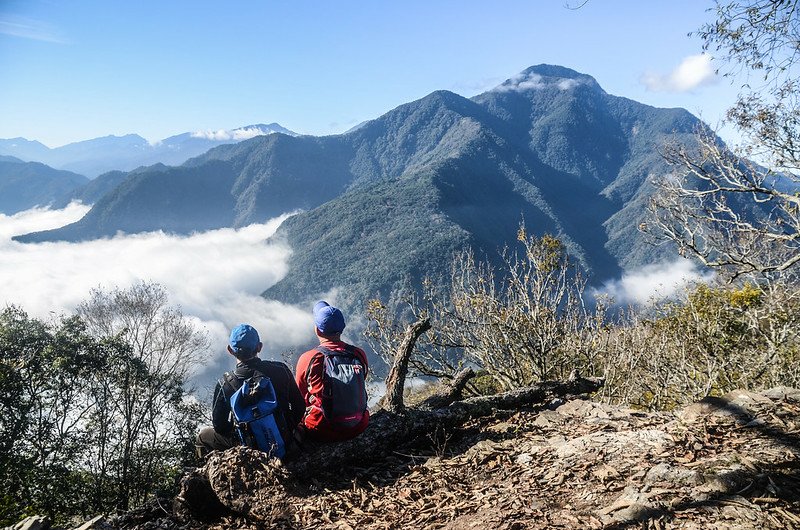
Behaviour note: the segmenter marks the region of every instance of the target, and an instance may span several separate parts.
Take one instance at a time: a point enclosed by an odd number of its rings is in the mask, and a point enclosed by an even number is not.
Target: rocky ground
[[[476,419],[454,434],[431,432],[426,443],[416,440],[381,462],[314,479],[290,476],[285,468],[255,450],[236,449],[212,456],[193,478],[209,482],[216,496],[208,499],[175,499],[174,510],[165,500],[121,517],[93,522],[93,528],[280,528],[385,529],[426,528],[461,529],[630,528],[667,529],[769,529],[800,528],[800,390],[782,388],[756,394],[742,391],[697,403],[674,413],[646,413],[575,399],[543,410],[497,411],[493,416]]]

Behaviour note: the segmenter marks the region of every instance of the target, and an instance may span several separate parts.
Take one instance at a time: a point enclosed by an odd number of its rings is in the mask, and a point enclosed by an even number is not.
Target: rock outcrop
[[[340,476],[300,477],[291,474],[286,467],[253,450],[239,448],[212,456],[199,475],[206,476],[224,507],[207,527],[358,528],[540,529],[551,528],[797,528],[800,523],[800,390],[780,388],[761,393],[737,391],[720,398],[710,398],[673,413],[648,413],[573,398],[551,410],[496,411],[492,416],[473,419],[456,432],[430,432],[427,444],[394,448],[394,454],[385,460],[354,467]],[[186,512],[176,525],[194,522]]]
[[[471,418],[454,431],[434,430],[391,448],[384,457],[312,476],[293,473],[292,468],[246,447],[212,454],[204,466],[186,477],[182,494],[212,493],[188,503],[205,507],[201,514],[187,508],[187,498],[177,497],[172,515],[155,509],[107,520],[115,528],[298,528],[331,529],[444,528],[452,530],[578,528],[601,529],[643,528],[654,529],[788,529],[800,527],[800,389],[778,388],[759,393],[739,391],[717,398],[710,398],[674,412],[648,413],[576,398],[514,410],[497,409],[490,415]],[[185,486],[194,481],[203,487]]]

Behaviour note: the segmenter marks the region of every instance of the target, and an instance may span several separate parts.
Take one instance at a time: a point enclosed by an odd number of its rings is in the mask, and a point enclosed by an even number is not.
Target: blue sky
[[[737,94],[736,84],[709,76],[714,64],[696,56],[701,52],[701,41],[686,35],[711,18],[713,3],[697,0],[650,1],[591,0],[578,10],[565,7],[565,1],[576,4],[579,0],[434,1],[372,2],[338,1],[326,2],[257,0],[225,2],[203,0],[155,2],[0,0],[0,138],[22,137],[39,140],[51,147],[110,134],[137,133],[152,141],[187,131],[233,128],[250,124],[277,122],[295,132],[320,135],[337,133],[441,88],[470,97],[496,85],[529,66],[541,63],[560,64],[593,76],[607,92],[661,107],[682,106],[715,125]]]

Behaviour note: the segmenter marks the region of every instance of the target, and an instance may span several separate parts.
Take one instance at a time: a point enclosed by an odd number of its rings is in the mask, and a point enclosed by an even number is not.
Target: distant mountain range
[[[296,134],[276,123],[252,125],[231,130],[205,131],[189,132],[169,137],[154,144],[135,134],[130,134],[123,136],[109,136],[71,143],[61,147],[51,149],[37,141],[32,141],[22,138],[0,139],[0,155],[12,156],[24,161],[33,161],[42,163],[57,169],[64,169],[93,178],[103,173],[114,170],[128,171],[139,167],[160,163],[171,165],[178,165],[219,145],[234,143],[260,135],[279,133],[295,136]]]
[[[287,275],[264,293],[270,298],[302,303],[338,287],[340,304],[355,308],[376,294],[386,295],[409,278],[418,280],[423,274],[446,275],[452,251],[468,246],[494,261],[505,244],[513,246],[518,226],[523,220],[532,234],[552,233],[562,239],[572,255],[598,282],[619,275],[621,271],[660,260],[674,250],[647,244],[637,230],[652,191],[651,178],[671,170],[658,151],[668,138],[689,141],[699,120],[683,109],[659,109],[605,93],[593,78],[560,66],[542,65],[529,68],[487,92],[469,99],[443,90],[397,108],[342,135],[319,137],[273,134],[215,148],[175,168],[160,165],[108,177],[110,190],[100,196],[82,220],[62,228],[18,237],[19,241],[87,240],[127,232],[163,230],[181,233],[227,226],[237,227],[302,209],[284,223],[274,237],[287,240],[293,250]]]
[[[38,206],[45,206],[53,202],[54,197],[66,196],[89,182],[86,177],[67,171],[57,170],[43,164],[34,162],[24,162],[14,157],[6,156],[0,156],[0,213],[9,215]]]

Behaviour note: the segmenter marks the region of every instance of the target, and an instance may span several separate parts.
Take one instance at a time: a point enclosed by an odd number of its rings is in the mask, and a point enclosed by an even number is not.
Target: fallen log
[[[602,388],[602,379],[576,378],[570,381],[550,381],[496,395],[474,397],[432,409],[405,408],[399,413],[381,409],[372,416],[368,428],[355,439],[333,444],[316,445],[300,458],[286,464],[288,471],[302,475],[320,469],[334,469],[336,474],[342,473],[344,468],[351,465],[365,466],[388,455],[405,446],[414,446],[417,439],[424,438],[434,432],[451,432],[471,419],[491,415],[497,410],[516,410],[545,405],[552,399],[570,397],[594,392]]]
[[[417,407],[424,409],[433,409],[446,407],[452,403],[461,399],[463,392],[469,380],[475,376],[475,372],[470,368],[466,368],[455,375],[453,379],[446,385],[442,385],[438,391],[421,402]]]

